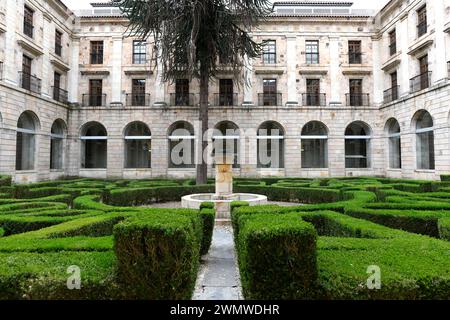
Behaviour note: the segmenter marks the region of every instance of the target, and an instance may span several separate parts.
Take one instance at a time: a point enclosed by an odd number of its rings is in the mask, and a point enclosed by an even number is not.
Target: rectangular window
[[[24,9],[24,31],[23,29],[24,34],[31,38],[33,38],[34,30],[33,21],[34,11],[30,8],[27,6],[25,6]]]
[[[428,55],[425,56],[419,59],[420,69],[420,86],[421,90],[423,90],[429,87],[430,83],[428,57]]]
[[[231,79],[220,79],[219,86],[219,98],[218,105],[221,106],[233,106],[234,104],[234,89],[233,80]]]
[[[89,83],[89,106],[102,106],[103,104],[102,80],[96,80],[90,80]]]
[[[265,106],[277,106],[278,104],[277,84],[277,80],[275,79],[264,79],[263,82],[263,100],[261,104],[260,102],[260,105]]]
[[[60,94],[61,80],[61,76],[59,73],[55,72],[54,75],[54,85],[53,96],[54,100],[59,101],[60,101]]]
[[[320,80],[318,79],[307,79],[306,82],[306,92],[307,90],[306,105],[309,106],[319,106],[321,105],[320,100]]]
[[[175,97],[175,106],[189,106],[191,105],[190,100],[190,91],[189,80],[187,79],[178,79],[176,80]]]
[[[349,41],[349,64],[361,64],[362,62],[361,42],[362,41]]]
[[[420,37],[426,34],[428,30],[427,29],[427,7],[425,6],[423,7],[417,11],[418,19],[418,24],[417,28],[418,32],[418,37]]]
[[[392,101],[397,100],[398,98],[398,79],[397,72],[392,72],[390,76],[391,76],[391,81],[392,97]]]
[[[349,84],[350,88],[350,106],[363,106],[362,82],[362,80],[360,79],[351,79]]]
[[[25,55],[23,55],[22,68],[22,88],[27,90],[31,90],[31,73],[32,59],[29,57]]]
[[[390,44],[389,46],[390,50],[390,54],[391,56],[397,53],[396,38],[396,31],[395,29],[389,33],[389,38]]]
[[[145,64],[146,62],[146,42],[137,40],[135,41],[133,41],[133,64]]]
[[[263,52],[263,63],[266,64],[276,64],[277,62],[276,55],[276,41],[272,40],[270,40],[265,42]]]
[[[145,106],[146,104],[146,80],[144,79],[133,79],[132,82],[132,106]]]
[[[319,41],[306,41],[306,64],[319,64]]]
[[[62,54],[62,33],[56,30],[55,33],[55,54],[59,56],[63,55]]]
[[[103,41],[91,41],[91,52],[90,63],[93,64],[103,64],[103,56],[104,46]]]

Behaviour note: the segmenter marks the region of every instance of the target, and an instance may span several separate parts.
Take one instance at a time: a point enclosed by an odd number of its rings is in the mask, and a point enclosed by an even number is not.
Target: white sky
[[[86,8],[90,8],[90,3],[93,2],[110,2],[106,0],[62,0],[69,8],[73,10]],[[375,9],[383,7],[387,2],[389,0],[374,0],[370,1],[366,0],[354,0],[354,7],[363,8],[373,8]]]

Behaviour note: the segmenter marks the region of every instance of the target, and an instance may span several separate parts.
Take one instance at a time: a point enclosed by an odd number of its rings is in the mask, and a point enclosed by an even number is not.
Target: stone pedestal
[[[217,219],[230,219],[231,209],[231,204],[229,200],[233,197],[233,171],[232,167],[234,159],[234,155],[225,154],[216,156],[215,160],[216,166],[216,190],[215,199],[219,201],[215,205]]]

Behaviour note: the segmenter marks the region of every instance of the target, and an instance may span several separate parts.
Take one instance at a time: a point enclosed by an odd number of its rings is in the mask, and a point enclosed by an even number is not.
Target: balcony
[[[431,85],[431,72],[427,72],[422,74],[411,79],[410,80],[410,92],[413,93],[429,88]]]
[[[238,104],[237,99],[238,101],[238,97],[237,93],[227,93],[225,94],[214,94],[214,106],[227,106],[225,107],[237,106]]]
[[[283,105],[282,98],[282,94],[280,93],[262,93],[258,94],[258,106],[281,106]]]
[[[304,93],[306,94],[302,94],[302,100],[303,106],[326,106],[326,94],[316,94]]]
[[[362,93],[360,94],[346,94],[346,100],[347,106],[370,106],[370,95],[368,94]]]
[[[150,106],[150,94],[126,94],[126,106],[139,107],[146,107]]]
[[[2,61],[0,61],[0,81],[3,80],[3,67],[4,65]]]
[[[448,78],[450,78],[450,61],[448,61],[447,64]],[[2,66],[0,64],[0,74],[1,72],[1,70]],[[0,78],[1,80],[1,75]],[[0,63],[1,64],[3,63]]]
[[[29,74],[21,72],[19,72],[19,79],[20,87],[26,90],[39,94],[41,93],[41,79],[38,78]]]
[[[34,32],[34,26],[31,24],[27,22],[24,22],[23,29],[23,33],[27,36],[31,38],[33,38]]]
[[[186,107],[187,106],[191,107],[195,106],[195,96],[196,95],[192,94],[170,93],[170,106],[182,106]]]
[[[427,22],[425,21],[417,25],[418,38],[419,37],[420,37],[426,34],[428,30],[427,26]]]
[[[385,104],[398,100],[399,96],[399,94],[400,86],[396,86],[384,91],[384,102]]]
[[[90,94],[83,94],[82,99],[82,103],[84,107],[105,107],[106,105],[106,94],[98,94],[94,95]]]
[[[62,45],[60,44],[55,44],[55,54],[60,57],[62,56]]]
[[[68,91],[62,89],[57,87],[52,87],[53,97],[54,100],[64,104],[67,104],[68,100]]]

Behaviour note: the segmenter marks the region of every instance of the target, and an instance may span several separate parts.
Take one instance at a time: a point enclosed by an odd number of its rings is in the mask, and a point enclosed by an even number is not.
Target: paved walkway
[[[233,232],[231,226],[216,226],[214,229],[212,244],[209,253],[203,257],[202,262],[197,280],[196,288],[194,293],[193,300],[243,300],[242,292],[241,288],[236,256],[234,245]]]

